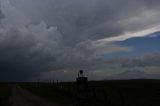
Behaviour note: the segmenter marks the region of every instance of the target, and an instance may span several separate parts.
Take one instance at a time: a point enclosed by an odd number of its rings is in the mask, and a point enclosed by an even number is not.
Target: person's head
[[[81,70],[79,72],[81,76],[83,74],[83,70]]]

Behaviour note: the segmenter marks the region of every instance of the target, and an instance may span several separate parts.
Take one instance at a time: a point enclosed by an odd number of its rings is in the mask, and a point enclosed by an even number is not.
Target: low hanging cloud
[[[103,55],[108,54],[122,52],[129,52],[133,51],[133,47],[117,45],[115,41],[125,40],[133,37],[140,36],[145,36],[155,32],[159,31],[159,16],[159,0],[153,0],[152,2],[148,0],[136,0],[132,1],[124,0],[97,0],[66,0],[1,0],[0,19],[0,75],[2,80],[27,80],[39,78],[39,76],[43,77],[43,73],[47,77],[49,73],[60,73],[61,76],[63,72],[67,73],[71,73],[75,70],[83,68],[90,70],[97,70],[101,68],[101,66],[106,67],[100,64],[105,64],[102,58]],[[69,77],[64,77],[64,79],[68,79]]]
[[[91,0],[71,0],[67,1],[63,0],[57,1],[59,0],[45,0],[47,1],[39,0],[26,0],[28,1],[22,0],[13,0],[13,4],[15,4],[18,8],[22,10],[27,14],[28,14],[31,19],[35,21],[40,20],[44,20],[47,24],[55,26],[59,26],[58,27],[60,31],[64,36],[66,40],[65,42],[70,43],[76,43],[81,42],[81,41],[90,39],[93,40],[104,39],[102,38],[117,36],[122,35],[128,32],[135,33],[133,32],[138,32],[142,30],[150,29],[159,26],[159,7],[158,5],[159,1],[155,0],[151,2],[148,0],[137,0],[133,1],[123,0],[119,1],[115,0],[109,1],[111,0],[98,0],[100,1],[95,0],[89,1]],[[32,5],[28,5],[31,4],[32,2]]]
[[[89,64],[93,59],[92,54],[90,48],[85,47],[81,45],[74,47],[65,46],[63,43],[63,37],[61,33],[56,26],[49,26],[43,21],[42,21],[38,24],[30,24],[31,20],[27,19],[26,21],[25,19],[25,15],[12,6],[9,0],[8,0],[0,2],[2,3],[2,11],[5,16],[5,18],[0,20],[2,21],[0,28],[1,26],[0,33],[1,37],[0,38],[0,52],[1,50],[0,56],[1,58],[0,60],[1,74],[5,77],[1,77],[2,81],[6,79],[6,76],[10,76],[7,80],[20,80],[24,79],[24,80],[39,76],[41,73],[49,71],[54,71],[61,70],[65,68],[68,69],[72,69],[73,66],[75,70],[76,69],[80,67],[85,67],[85,64]],[[16,16],[14,16],[15,11],[17,16],[21,16],[20,17],[17,21]]]

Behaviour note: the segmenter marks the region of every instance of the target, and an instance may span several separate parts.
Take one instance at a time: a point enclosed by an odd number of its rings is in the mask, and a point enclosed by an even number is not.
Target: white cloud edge
[[[97,40],[92,42],[95,46],[102,46],[106,44],[111,43],[118,41],[124,41],[135,37],[139,37],[152,36],[150,35],[156,32],[160,31],[160,26],[155,26],[157,27],[150,28],[135,32],[126,32],[122,35],[117,36],[113,37],[105,38]]]

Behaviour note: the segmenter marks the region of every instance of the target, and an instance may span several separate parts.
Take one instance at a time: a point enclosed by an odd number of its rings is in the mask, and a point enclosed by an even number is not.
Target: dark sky
[[[154,79],[154,74],[160,74],[159,70],[160,56],[159,41],[158,42],[160,27],[160,19],[159,21],[160,13],[160,0],[1,0],[0,13],[0,81],[16,81],[39,80],[37,79],[46,80],[50,79],[69,80],[74,80],[79,69],[85,69],[87,75],[91,79],[104,79],[109,76],[126,73],[130,73],[139,71],[145,73],[145,77],[150,78],[151,75]],[[137,73],[132,75],[137,77],[138,77]],[[147,50],[147,47],[154,48]],[[149,45],[150,41],[152,45]]]

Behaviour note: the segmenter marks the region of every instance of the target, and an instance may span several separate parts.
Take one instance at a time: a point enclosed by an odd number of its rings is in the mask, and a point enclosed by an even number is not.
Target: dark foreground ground
[[[84,94],[77,93],[76,88],[76,84],[74,83],[44,83],[18,83],[14,84],[1,83],[0,86],[0,95],[2,106],[13,106],[12,101],[13,103],[13,96],[14,92],[13,88],[17,89],[17,94],[15,95],[19,95],[18,93],[23,93],[25,89],[26,91],[24,92],[29,92],[46,101],[52,103],[57,104],[52,106],[160,106],[160,80],[113,80],[111,81],[93,81],[89,82],[88,87],[88,91]],[[22,96],[25,98],[25,95]],[[31,94],[26,94],[29,95]]]

